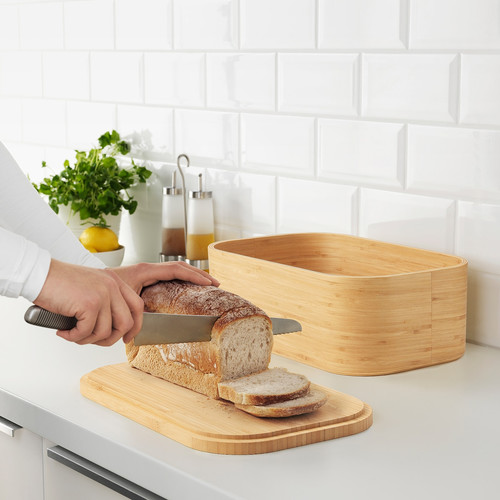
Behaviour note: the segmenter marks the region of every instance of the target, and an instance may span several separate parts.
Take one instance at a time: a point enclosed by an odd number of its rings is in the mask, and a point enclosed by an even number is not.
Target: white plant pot
[[[78,238],[86,228],[94,225],[98,222],[97,220],[87,219],[83,225],[78,214],[72,214],[70,210],[69,206],[60,205],[58,215],[65,225],[67,225],[74,235]],[[115,233],[119,238],[121,219],[122,215],[120,212],[117,216],[109,215],[105,217],[108,225]]]
[[[129,224],[128,231],[128,241],[124,239],[129,258],[137,262],[158,262],[161,249],[161,227],[162,193],[162,184],[158,176],[154,174],[145,183],[141,183],[134,186],[130,189],[130,193],[138,203],[137,211],[128,217]]]

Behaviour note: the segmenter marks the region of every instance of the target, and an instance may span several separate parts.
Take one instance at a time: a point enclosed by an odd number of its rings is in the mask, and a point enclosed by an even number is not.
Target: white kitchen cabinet
[[[43,500],[43,468],[42,451],[43,443],[41,437],[7,420],[0,417],[0,499],[25,500]]]
[[[66,449],[44,440],[43,446],[44,460],[45,500],[87,500],[91,499],[108,500],[121,500],[128,498],[139,500],[162,500],[160,497],[121,477],[116,475],[94,463],[87,460]]]

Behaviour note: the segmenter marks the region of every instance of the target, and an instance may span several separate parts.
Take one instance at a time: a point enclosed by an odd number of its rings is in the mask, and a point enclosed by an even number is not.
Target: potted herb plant
[[[136,165],[132,159],[130,167],[120,168],[116,156],[126,156],[130,151],[130,146],[126,141],[122,140],[117,132],[113,130],[100,136],[98,140],[100,147],[84,151],[76,151],[76,158],[73,166],[65,159],[63,171],[43,179],[40,184],[32,184],[39,193],[48,197],[48,203],[56,213],[65,212],[66,222],[77,236],[87,227],[94,225],[105,227],[111,226],[114,218],[116,224],[115,233],[119,232],[119,220],[122,210],[126,210],[131,214],[135,213],[138,203],[128,191],[134,184],[146,182],[152,172],[145,167]],[[77,218],[76,222],[70,222],[70,217]],[[47,167],[46,162],[42,162],[42,167]]]

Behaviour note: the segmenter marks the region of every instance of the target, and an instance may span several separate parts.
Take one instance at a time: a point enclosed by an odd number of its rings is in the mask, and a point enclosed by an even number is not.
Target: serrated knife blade
[[[141,330],[134,339],[135,345],[151,345],[173,343],[195,342],[210,341],[212,327],[219,316],[193,315],[185,315],[143,312],[143,324]],[[53,313],[37,306],[31,306],[26,312],[24,318],[26,322],[37,326],[61,330],[72,329],[76,324],[76,318]],[[299,321],[287,318],[271,318],[273,335],[299,332],[303,330]]]

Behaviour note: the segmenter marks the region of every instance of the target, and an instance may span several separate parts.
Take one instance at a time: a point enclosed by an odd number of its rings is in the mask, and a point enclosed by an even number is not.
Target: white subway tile
[[[214,169],[207,169],[207,185],[211,186],[213,199],[215,224],[223,227],[234,226],[239,226],[245,215],[241,203],[241,193],[239,188],[240,182],[240,174],[237,172]]]
[[[67,104],[68,135],[67,146],[73,149],[87,149],[98,145],[98,139],[104,132],[116,129],[116,106],[113,104],[108,104],[79,101],[69,101]]]
[[[205,111],[183,110],[175,110],[175,155],[188,154],[193,165],[206,166],[214,166],[236,168],[238,160],[238,116],[233,113]]]
[[[49,147],[44,147],[43,158],[46,162],[47,166],[46,168],[41,168],[41,173],[43,177],[48,176],[53,173],[58,173],[64,168],[64,164],[65,160],[69,160],[72,165],[75,161],[75,150],[73,149],[62,147]],[[42,156],[37,162],[38,166],[41,162]]]
[[[453,254],[454,232],[454,204],[452,200],[370,189],[361,189],[359,235],[368,238]]]
[[[19,22],[20,40],[21,48],[26,49],[62,49],[64,44],[63,33],[63,4],[59,2],[38,4],[34,3],[19,6]]]
[[[500,347],[500,308],[498,307],[500,303],[500,276],[497,274],[492,274],[471,270],[468,274],[467,320],[467,339],[474,342],[495,347]]]
[[[20,142],[22,137],[22,115],[21,100],[16,98],[0,98],[0,141],[16,141]]]
[[[131,142],[132,146],[132,154],[145,159],[154,160],[173,161],[174,157],[173,152],[173,110],[159,107],[149,107],[139,106],[119,105],[117,108],[117,129],[121,136]]]
[[[315,0],[296,0],[292,2],[288,0],[241,0],[240,5],[241,33],[241,47],[245,49],[261,49],[265,48],[280,49],[308,49],[315,48]]]
[[[405,140],[404,125],[395,123],[385,123],[339,120],[319,119],[318,124],[319,156],[319,176],[327,178],[359,184],[369,184],[402,187],[403,179],[405,152]]]
[[[225,54],[207,54],[207,103],[209,107],[219,107],[232,109],[275,110],[275,54],[247,54],[227,53]]]
[[[143,101],[143,68],[142,53],[134,52],[95,52],[91,54],[91,100],[102,101],[136,103]]]
[[[351,49],[356,48],[379,49],[403,49],[406,35],[401,29],[406,13],[402,8],[400,0],[346,0],[319,0],[318,29],[318,43],[320,49]]]
[[[290,112],[307,112],[319,114],[338,114],[352,116],[357,115],[359,59],[358,54],[297,54],[280,54],[278,60],[278,110]]]
[[[284,178],[279,178],[278,187],[278,212],[277,233],[304,232],[331,232],[349,234],[353,234],[355,196],[357,188],[350,186],[343,186],[321,182]]]
[[[172,8],[172,4],[171,0],[143,0],[139,3],[135,0],[116,0],[115,5],[116,27],[116,48],[121,49],[131,49],[135,50],[144,49],[149,49],[158,50],[171,48],[172,27],[172,20],[171,16]]]
[[[41,168],[42,161],[44,158],[44,148],[41,146],[37,146],[19,143],[13,143],[5,142],[4,144],[11,154],[22,171],[34,182],[40,182],[43,178],[49,174],[46,169]]]
[[[447,196],[481,199],[500,199],[500,131],[468,128],[454,128],[410,125],[408,135],[408,187],[428,193],[443,194]]]
[[[205,55],[200,53],[145,53],[144,65],[145,91],[145,103],[193,107],[198,106],[204,106],[205,98],[205,78],[204,74],[205,64]]]
[[[88,99],[90,94],[89,55],[87,52],[68,51],[69,52],[58,51],[54,52],[45,52],[42,59],[43,65],[43,80],[44,96],[51,98],[80,99]]]
[[[469,268],[485,272],[500,274],[500,261],[499,257],[500,241],[500,204],[491,204],[467,202],[459,202],[457,212],[457,254],[465,258],[469,261]]]
[[[3,97],[17,96],[22,97],[42,97],[42,76],[41,52],[36,52],[26,51],[24,52],[8,52],[0,53],[0,95]]]
[[[453,54],[368,54],[363,57],[362,70],[362,111],[364,116],[403,119],[434,120],[448,122],[453,122],[456,118],[456,109],[458,86],[458,63],[457,56]]]
[[[430,48],[439,49],[500,49],[500,25],[498,21],[499,9],[498,0],[411,0],[410,5],[410,48],[426,49]]]
[[[241,230],[252,231],[264,234],[271,234],[275,232],[276,193],[276,180],[275,176],[218,171],[211,170],[208,174],[212,187],[214,203],[214,215],[216,224],[226,227],[237,227]]]
[[[238,47],[238,9],[236,0],[182,0],[174,3],[174,48],[179,49],[233,49]]]
[[[241,116],[242,167],[246,169],[257,170],[269,173],[284,173],[305,176],[312,176],[314,172],[314,119],[303,117],[247,114]]]
[[[66,142],[66,103],[60,100],[38,99],[25,99],[22,104],[23,140],[27,142],[42,145],[65,146]]]
[[[64,27],[65,49],[81,49],[85,50],[104,49],[114,49],[114,9],[113,0],[75,0],[77,1],[64,2]]]
[[[462,55],[462,70],[460,104],[460,122],[470,123],[500,125],[500,55],[480,54],[482,55]]]
[[[4,50],[11,50],[18,49],[20,44],[19,41],[19,27],[18,8],[14,5],[2,5],[0,8],[0,48]]]

